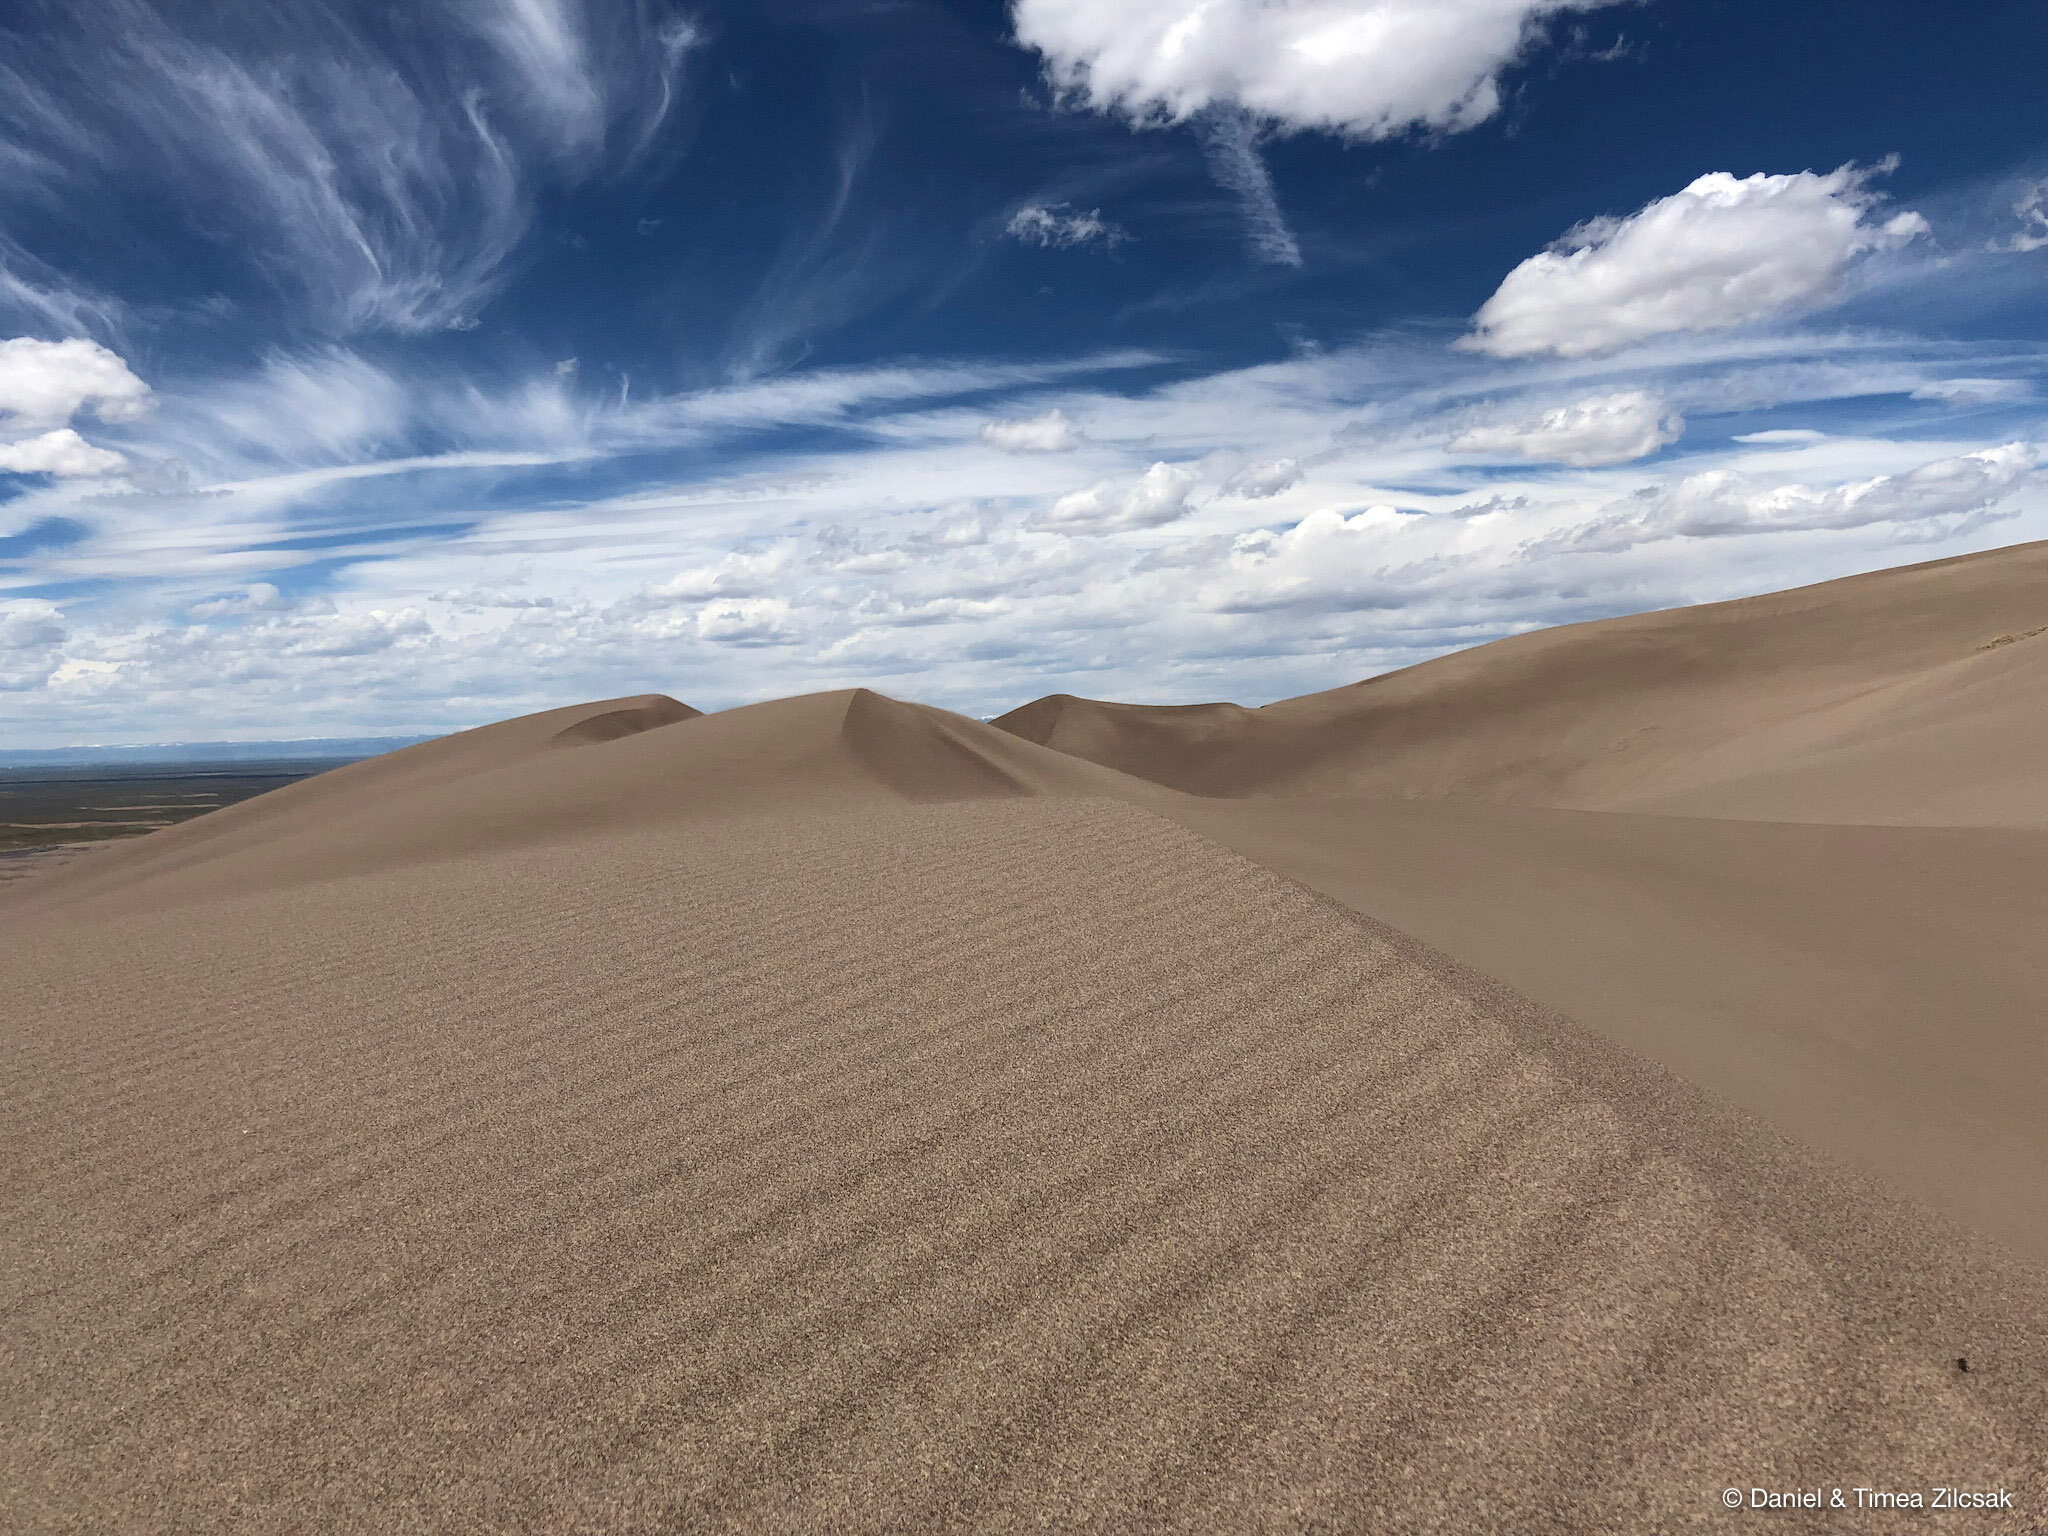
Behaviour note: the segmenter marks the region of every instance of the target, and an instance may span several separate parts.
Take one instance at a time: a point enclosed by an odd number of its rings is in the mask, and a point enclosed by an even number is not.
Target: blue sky
[[[854,683],[986,715],[1053,689],[1144,700],[1267,699],[1339,684],[1522,629],[1753,592],[2048,535],[2048,139],[2038,101],[2048,16],[2039,4],[1539,3],[1515,0],[1035,0],[981,4],[478,0],[250,6],[21,3],[0,20],[0,736],[8,746],[436,731],[583,698],[659,688],[706,708]]]

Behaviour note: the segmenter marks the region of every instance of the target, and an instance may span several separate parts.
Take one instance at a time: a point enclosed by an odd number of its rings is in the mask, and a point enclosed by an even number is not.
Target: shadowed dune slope
[[[1,1018],[0,1494],[9,1531],[1551,1531],[1747,1530],[1719,1504],[1723,1487],[2004,1485],[2018,1515],[1915,1515],[1895,1529],[2024,1530],[2044,1490],[2048,1350],[2039,1277],[1469,974],[1160,818],[1115,800],[1014,796],[1042,763],[983,758],[930,715],[903,785],[857,788],[889,710],[803,701],[854,741],[811,775],[830,814],[672,818],[146,911],[0,929],[0,963],[28,1005]],[[580,756],[710,727],[716,716],[577,751]]]
[[[1844,1159],[2048,1266],[2048,1055],[2042,1033],[2048,1014],[2048,832],[2026,829],[1761,823],[1433,802],[1293,799],[1182,800],[1169,813],[1198,831],[1444,952]]]
[[[605,701],[511,720],[359,763],[152,836],[102,851],[0,898],[10,922],[61,910],[68,918],[91,908],[135,910],[458,857],[486,850],[718,817],[987,797],[1122,793],[1145,799],[1153,788],[948,712],[856,690],[780,700],[706,716],[661,696]]]
[[[2048,544],[2031,544],[1730,602],[1545,630],[1473,649],[1341,689],[1250,709],[1229,705],[1148,708],[1052,695],[994,722],[1028,739],[1181,790],[1212,796],[1294,794],[1470,799],[1512,804],[1770,820],[2048,826]]]
[[[650,695],[591,707],[597,712],[581,715],[571,723],[554,732],[547,740],[554,746],[585,745],[620,739],[701,716],[702,712],[664,695]]]

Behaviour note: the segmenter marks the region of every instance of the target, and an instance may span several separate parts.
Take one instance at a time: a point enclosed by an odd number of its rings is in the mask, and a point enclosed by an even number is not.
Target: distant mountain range
[[[283,740],[186,742],[131,745],[93,745],[46,749],[0,749],[0,769],[67,768],[105,764],[125,768],[140,765],[262,763],[352,760],[375,756],[432,738],[423,736],[308,738]]]

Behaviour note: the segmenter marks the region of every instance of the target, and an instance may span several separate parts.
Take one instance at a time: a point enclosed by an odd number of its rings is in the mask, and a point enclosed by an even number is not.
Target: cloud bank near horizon
[[[209,419],[208,474],[106,483],[49,478],[11,504],[17,531],[0,542],[0,677],[29,736],[55,745],[73,720],[129,721],[131,736],[180,701],[229,733],[259,729],[285,698],[323,700],[306,727],[334,733],[466,723],[569,696],[661,686],[704,707],[858,681],[985,713],[1054,688],[1165,699],[1284,696],[1539,625],[1747,592],[1879,565],[2048,533],[2048,492],[2038,465],[2048,428],[2029,393],[1989,408],[1967,392],[1973,442],[1942,389],[1967,358],[1814,334],[1698,343],[1598,366],[1563,359],[1504,380],[1441,336],[1132,386],[1129,359],[1103,358],[1058,377],[993,369],[887,370],[622,403],[585,396],[551,368],[481,409],[466,389],[413,390],[355,357],[287,371],[325,435],[249,438],[241,383],[173,397],[122,429],[128,458],[146,465]],[[519,401],[554,435],[550,451],[522,455],[478,449],[334,464],[333,448],[403,441],[423,423],[499,426]],[[663,446],[689,443],[722,465],[700,478],[658,471]],[[828,441],[731,455],[732,445],[808,423]],[[1885,400],[1888,434],[1859,430],[1844,402]],[[112,584],[130,594],[117,606],[37,594]],[[1898,403],[1918,397],[1919,427],[1898,432]],[[990,416],[1003,399],[1037,404],[1035,413]]]

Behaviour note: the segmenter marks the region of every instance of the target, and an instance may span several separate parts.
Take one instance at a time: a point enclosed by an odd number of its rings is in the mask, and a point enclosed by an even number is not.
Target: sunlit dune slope
[[[599,702],[501,722],[353,765],[163,833],[100,852],[17,893],[12,914],[104,904],[133,909],[456,857],[473,852],[731,814],[757,815],[964,798],[1101,793],[1121,776],[947,712],[856,690],[775,701],[707,716],[663,696]],[[1141,799],[1151,786],[1127,785]]]
[[[2031,544],[1741,600],[1540,631],[1472,649],[1344,688],[1251,709],[1226,704],[1153,708],[1052,695],[1008,713],[995,722],[1023,737],[1164,785],[1208,796],[1295,794],[1472,799],[1511,804],[1800,821],[2048,826],[2048,544]]]
[[[1724,1529],[1721,1489],[1843,1483],[2043,1487],[2048,1355],[2040,1282],[1991,1250],[1404,941],[1158,817],[1113,800],[929,795],[987,775],[940,732],[901,773],[927,801],[859,790],[858,755],[827,752],[776,792],[809,786],[829,810],[652,820],[178,906],[0,930],[0,964],[20,1000],[1,1020],[0,1475],[8,1531],[167,1531],[1619,1531]]]

